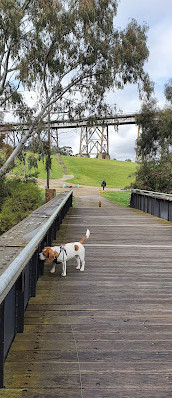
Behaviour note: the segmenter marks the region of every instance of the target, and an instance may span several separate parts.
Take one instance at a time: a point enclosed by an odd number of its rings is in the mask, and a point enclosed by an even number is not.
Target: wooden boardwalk
[[[25,332],[17,335],[8,356],[5,367],[5,389],[0,391],[0,397],[11,398],[155,398],[172,397],[172,235],[172,224],[135,210],[122,208],[105,200],[101,208],[87,204],[84,209],[78,200],[75,208],[70,210],[62,225],[57,237],[58,243],[78,240],[84,235],[88,226],[92,234],[86,244],[86,269],[84,273],[75,270],[75,261],[68,262],[67,278],[60,278],[61,265],[59,265],[55,274],[50,274],[47,265],[44,274],[38,281],[36,297],[31,299],[25,314]]]

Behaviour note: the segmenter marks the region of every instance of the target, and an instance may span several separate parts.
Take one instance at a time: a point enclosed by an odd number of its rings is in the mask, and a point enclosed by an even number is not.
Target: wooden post
[[[99,207],[101,207],[101,188],[99,188]]]
[[[54,189],[48,189],[48,187],[45,191],[45,197],[46,203],[52,199],[56,196],[56,190]]]

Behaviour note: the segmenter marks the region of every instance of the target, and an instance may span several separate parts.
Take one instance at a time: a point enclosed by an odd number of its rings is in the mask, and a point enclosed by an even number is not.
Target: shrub
[[[0,212],[1,210],[4,199],[6,195],[5,184],[5,180],[2,176],[0,179]]]
[[[172,193],[172,160],[171,156],[166,157],[168,158],[164,158],[156,161],[154,160],[149,161],[145,161],[139,168],[136,174],[136,178],[135,183],[131,185],[135,188],[141,189],[161,192],[168,193]]]
[[[24,183],[23,181],[14,179],[15,180],[6,181],[5,184],[7,197],[3,201],[0,217],[0,234],[4,233],[13,226],[20,222],[24,218],[28,216],[31,212],[43,204],[41,195],[41,191],[35,183],[29,181]]]

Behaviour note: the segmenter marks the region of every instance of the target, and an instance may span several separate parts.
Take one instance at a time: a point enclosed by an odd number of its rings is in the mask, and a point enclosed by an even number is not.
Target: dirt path
[[[99,191],[99,187],[89,186],[79,185],[68,182],[65,181],[71,179],[75,176],[71,175],[65,175],[61,178],[57,179],[50,179],[50,189],[56,189],[57,192],[61,192],[69,190],[71,188],[73,188],[74,192],[74,196],[81,196],[98,195]],[[42,188],[46,188],[46,179],[39,179],[38,177],[37,182],[38,180],[38,185]],[[120,191],[120,188],[105,188],[105,192],[116,191]]]

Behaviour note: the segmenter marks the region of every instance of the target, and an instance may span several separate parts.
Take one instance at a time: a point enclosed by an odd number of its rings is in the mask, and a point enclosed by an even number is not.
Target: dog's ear
[[[47,262],[51,263],[52,262],[53,262],[55,258],[55,254],[53,250],[52,251],[51,247],[46,247],[45,249],[44,247],[43,253],[47,260]]]

